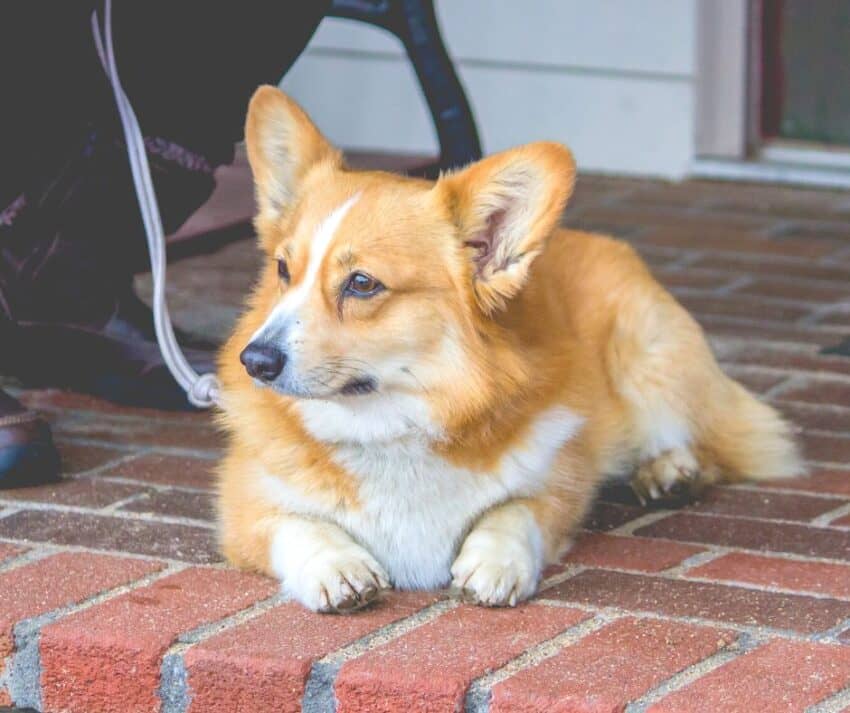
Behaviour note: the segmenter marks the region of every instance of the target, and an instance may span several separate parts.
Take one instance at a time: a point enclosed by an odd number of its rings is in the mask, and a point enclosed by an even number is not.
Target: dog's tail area
[[[710,421],[700,440],[704,458],[716,472],[717,479],[726,481],[761,480],[788,478],[805,474],[805,466],[792,427],[776,410],[759,400],[738,383],[726,378],[724,388],[726,398],[715,402]]]

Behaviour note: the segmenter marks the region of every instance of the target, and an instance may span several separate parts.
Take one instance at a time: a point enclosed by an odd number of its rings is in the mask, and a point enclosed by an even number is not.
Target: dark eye
[[[279,277],[284,280],[288,283],[290,280],[290,275],[287,263],[284,259],[281,258],[277,260],[278,272]]]
[[[346,294],[358,297],[371,297],[384,289],[384,286],[376,279],[362,272],[354,272],[349,278],[345,288]]]

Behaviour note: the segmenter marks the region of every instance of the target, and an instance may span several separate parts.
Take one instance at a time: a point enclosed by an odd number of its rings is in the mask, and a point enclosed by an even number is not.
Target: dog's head
[[[531,264],[556,226],[573,185],[574,165],[570,152],[558,143],[538,143],[498,154],[432,182],[379,172],[356,172],[345,167],[340,152],[330,145],[300,107],[274,87],[261,87],[251,100],[246,127],[246,142],[258,200],[257,230],[268,259],[251,306],[258,327],[240,357],[251,377],[287,395],[303,399],[346,400],[369,394],[425,397],[453,379],[463,378],[481,365],[471,364],[470,345],[489,329],[487,325],[526,284]]]

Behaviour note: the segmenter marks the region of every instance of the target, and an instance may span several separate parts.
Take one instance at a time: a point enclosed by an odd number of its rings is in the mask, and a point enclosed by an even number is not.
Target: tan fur
[[[556,227],[573,186],[574,166],[570,153],[558,144],[540,143],[499,154],[432,183],[380,173],[350,171],[292,100],[269,87],[259,89],[250,107],[246,136],[260,204],[257,226],[268,260],[242,318],[221,353],[220,370],[224,391],[222,422],[229,433],[229,449],[221,467],[219,504],[222,548],[228,560],[240,566],[271,573],[269,548],[276,521],[285,514],[258,483],[265,473],[337,513],[361,509],[362,481],[340,464],[336,445],[313,437],[304,425],[294,398],[253,384],[237,357],[283,296],[303,281],[316,225],[347,198],[358,196],[322,264],[318,282],[299,314],[310,323],[298,356],[314,371],[328,363],[399,364],[404,366],[379,384],[379,391],[421,398],[441,434],[428,447],[449,466],[490,475],[505,455],[524,443],[530,428],[548,408],[565,407],[585,420],[578,433],[563,444],[540,491],[504,503],[527,507],[542,532],[546,560],[556,559],[584,516],[600,482],[608,475],[630,473],[664,455],[664,423],[688,433],[686,447],[706,481],[793,476],[803,469],[787,424],[770,408],[720,372],[699,326],[653,276],[630,247],[611,238]],[[389,288],[369,300],[339,299],[339,286],[353,269],[365,269]],[[347,373],[325,371],[318,397],[332,399]],[[285,256],[293,279],[289,286],[281,284],[274,259]],[[512,604],[505,596],[481,602]]]

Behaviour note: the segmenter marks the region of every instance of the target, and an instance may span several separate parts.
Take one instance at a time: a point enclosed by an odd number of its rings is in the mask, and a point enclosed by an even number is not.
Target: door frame
[[[758,34],[751,31],[753,8],[750,0],[697,0],[697,62],[695,147],[697,156],[707,156],[732,159],[744,159],[749,151],[751,126],[753,119],[750,105],[752,37]]]
[[[850,188],[850,148],[801,144],[782,140],[764,141],[761,134],[761,36],[762,0],[697,0],[697,58],[695,92],[695,158],[691,166],[691,174],[699,177],[795,183],[816,186]]]

